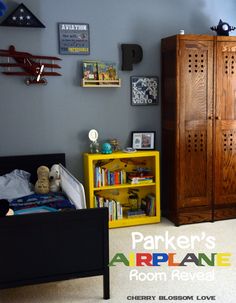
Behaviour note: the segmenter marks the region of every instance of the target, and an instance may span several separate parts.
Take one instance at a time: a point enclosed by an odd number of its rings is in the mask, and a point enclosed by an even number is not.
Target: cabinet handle
[[[216,116],[215,119],[218,120],[219,120],[219,116]]]
[[[210,116],[207,118],[210,120],[213,118]]]

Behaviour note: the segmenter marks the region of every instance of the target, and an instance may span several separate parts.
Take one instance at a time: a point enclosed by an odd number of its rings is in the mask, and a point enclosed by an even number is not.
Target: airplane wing
[[[39,59],[52,60],[62,60],[61,58],[49,56],[41,56],[33,55],[29,53],[25,52],[19,52],[15,51],[5,50],[0,49],[0,56],[4,57],[27,58]]]
[[[20,67],[24,68],[25,66],[24,64],[20,63],[0,63],[0,66],[5,67]],[[59,65],[55,64],[44,63],[40,63],[40,65],[44,65],[44,67],[49,68],[62,68]]]
[[[32,77],[37,76],[26,72],[16,72],[12,71],[14,72],[2,72],[3,74],[8,75],[24,76],[34,76]],[[56,72],[45,72],[41,73],[41,76],[61,76],[61,74]]]
[[[32,76],[32,74],[25,72],[2,72],[3,74],[8,75],[25,76]]]
[[[0,56],[3,57],[11,57],[13,56],[9,54],[9,51],[4,52],[4,50],[0,50]]]
[[[30,55],[29,57],[31,58],[38,59],[53,60],[63,60],[61,58],[57,57],[48,56],[44,56]]]
[[[1,54],[2,53],[7,53],[5,52],[9,53],[9,50],[6,50],[0,49]]]
[[[44,67],[49,68],[60,68],[62,67],[56,64],[44,63],[40,62],[40,65],[44,65]]]
[[[13,63],[0,63],[0,66],[5,67],[23,67],[23,64]]]
[[[61,76],[61,74],[56,72],[42,72],[41,76]]]

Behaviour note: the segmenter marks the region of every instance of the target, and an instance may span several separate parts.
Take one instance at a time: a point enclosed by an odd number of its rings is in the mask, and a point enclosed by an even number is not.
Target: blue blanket
[[[10,208],[14,210],[14,212],[17,211],[24,209],[31,208],[39,207],[39,213],[43,206],[56,210],[75,209],[75,206],[67,199],[63,193],[50,193],[48,194],[33,194],[19,198],[9,201]]]

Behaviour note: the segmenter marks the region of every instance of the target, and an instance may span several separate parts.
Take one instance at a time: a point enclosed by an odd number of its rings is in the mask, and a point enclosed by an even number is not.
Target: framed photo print
[[[131,105],[157,105],[158,103],[159,91],[159,86],[158,88],[159,83],[158,78],[157,76],[131,76]]]
[[[153,131],[147,132],[149,131],[141,131],[139,132],[132,132],[132,148],[139,150],[154,150],[155,148],[155,137],[156,133]]]

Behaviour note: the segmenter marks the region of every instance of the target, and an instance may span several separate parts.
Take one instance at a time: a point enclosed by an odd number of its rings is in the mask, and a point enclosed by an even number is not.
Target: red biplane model
[[[25,79],[25,83],[28,85],[33,84],[47,84],[47,80],[42,77],[47,76],[61,76],[61,73],[54,72],[54,68],[62,68],[53,62],[55,60],[62,60],[58,57],[42,56],[37,56],[26,52],[22,52],[16,51],[14,46],[12,44],[8,50],[0,50],[0,57],[7,57],[7,63],[0,63],[0,66],[5,67],[7,71],[3,71],[3,74],[9,75],[24,76],[30,76]],[[11,62],[10,58],[13,58],[15,62]],[[19,68],[23,69],[23,71],[17,69]],[[16,70],[12,70],[12,68],[16,68]],[[51,69],[47,72],[46,69]]]

